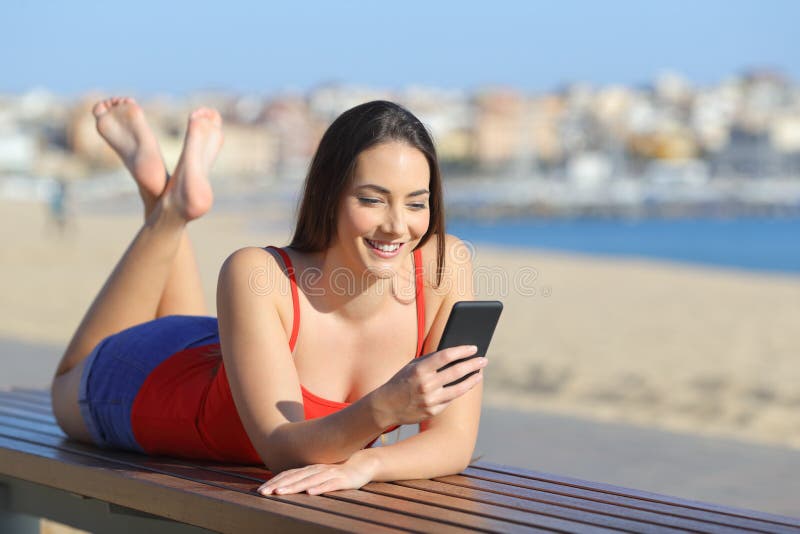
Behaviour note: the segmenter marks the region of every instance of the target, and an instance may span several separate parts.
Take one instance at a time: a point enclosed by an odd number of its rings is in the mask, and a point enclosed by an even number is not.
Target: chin
[[[362,238],[359,247],[364,258],[368,269],[378,278],[390,278],[396,273],[404,258],[412,253],[413,248],[418,241],[413,240],[402,243],[396,251],[388,251],[378,250],[372,247],[367,243],[366,238]]]

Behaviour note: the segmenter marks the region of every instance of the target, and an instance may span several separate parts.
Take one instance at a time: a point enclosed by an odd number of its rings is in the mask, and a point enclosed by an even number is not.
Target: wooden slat
[[[522,511],[514,508],[464,498],[454,497],[438,493],[402,486],[397,484],[376,482],[368,484],[361,490],[380,494],[395,496],[402,499],[433,504],[443,508],[477,514],[523,525],[543,527],[572,532],[591,530],[598,533],[609,532],[619,532],[620,525],[613,525],[617,528],[603,528],[599,522],[581,522],[580,518],[572,517],[567,518],[559,517],[558,514],[567,515],[562,507],[553,516],[536,509],[535,513]]]
[[[19,387],[15,386],[9,390],[16,395],[21,396],[29,397],[40,398],[46,399],[46,403],[50,403],[50,391],[46,389],[32,388]]]
[[[24,409],[28,409],[40,413],[48,413],[52,414],[52,409],[48,397],[45,403],[37,399],[29,398],[8,392],[0,391],[0,402]]]
[[[417,490],[395,484],[371,483],[361,489],[369,492],[395,496],[420,502],[435,503],[440,507],[481,514],[523,524],[571,531],[593,529],[604,531],[598,525],[603,524],[614,526],[617,532],[622,525],[608,520],[607,516],[599,516],[595,522],[589,519],[575,517],[574,511],[559,507],[550,507],[557,510],[555,514],[550,514],[551,510],[537,510],[533,513],[472,500],[448,496],[434,492]],[[264,467],[206,463],[202,463],[202,468],[237,474],[259,482],[269,479],[271,475]],[[496,495],[493,493],[485,493],[484,498],[491,499]],[[641,528],[641,524],[631,523],[631,526],[637,526]],[[664,531],[674,532],[673,528]],[[558,517],[559,512],[563,518]]]
[[[429,504],[435,503],[440,507],[470,511],[476,507],[494,507],[495,518],[510,520],[509,514],[515,517],[512,521],[533,526],[550,528],[570,531],[603,530],[603,526],[617,530],[628,528],[635,531],[645,529],[650,532],[685,532],[685,530],[677,529],[608,516],[603,514],[585,513],[568,507],[543,505],[522,499],[514,501],[492,492],[473,491],[469,499],[455,498],[433,491],[423,491],[414,498],[413,494],[415,490],[399,485],[425,481],[400,482],[391,486],[379,483],[372,483],[362,488],[363,491],[398,496],[408,500],[415,500]],[[266,469],[253,466],[237,466],[210,464],[202,467],[229,473],[233,472],[260,482],[269,478]],[[507,507],[508,502],[516,502],[516,506]],[[472,505],[458,505],[458,500]],[[393,491],[387,490],[387,486],[397,488]]]
[[[58,438],[65,439],[68,437],[57,426],[47,423],[32,421],[20,420],[19,418],[3,415],[0,411],[0,424],[7,427],[36,432]]]
[[[474,488],[468,488],[431,480],[408,480],[395,482],[397,485],[469,500],[476,502],[500,506],[526,513],[542,514],[553,517],[571,520],[602,527],[635,532],[686,532],[688,529],[682,529],[627,517],[612,516],[600,511],[588,510],[573,506],[565,505],[561,502],[550,502],[542,500],[532,500]]]
[[[327,512],[370,521],[387,526],[404,529],[443,532],[463,532],[473,527],[467,522],[459,527],[455,522],[433,516],[428,519],[420,516],[411,517],[406,514],[391,511],[392,507],[385,504],[376,506],[368,502],[356,504],[327,496],[290,495],[265,498],[257,495],[256,490],[263,480],[255,482],[219,472],[212,472],[171,459],[155,460],[143,455],[119,452],[99,451],[95,448],[79,444],[42,434],[0,426],[0,436],[75,454],[79,454],[98,460],[109,460],[169,478],[174,477],[200,484],[205,484],[263,499],[274,499],[289,502]]]
[[[55,418],[51,415],[41,413],[33,412],[27,409],[12,406],[5,404],[0,404],[0,413],[7,415],[18,417],[23,420],[29,420],[56,424]]]
[[[733,521],[724,523],[702,519],[687,518],[671,514],[650,511],[618,504],[602,502],[588,499],[584,496],[578,497],[545,491],[514,486],[503,483],[473,478],[460,475],[454,475],[435,479],[436,481],[468,488],[494,492],[502,495],[543,502],[565,506],[592,512],[601,513],[620,518],[633,519],[658,525],[670,526],[674,528],[707,532],[728,532],[733,528],[753,528],[739,525]],[[768,530],[782,532],[790,532],[792,527],[783,527],[775,526]]]
[[[3,474],[143,511],[156,515],[222,532],[244,532],[266,528],[291,531],[302,529],[324,532],[331,528],[361,532],[397,532],[394,529],[373,523],[313,509],[300,507],[288,501],[243,494],[213,486],[162,475],[122,464],[57,450],[49,447],[27,443],[23,446],[19,440],[0,437],[0,463],[3,467]]]
[[[589,501],[593,501],[627,507],[634,509],[655,512],[672,516],[708,522],[726,526],[735,526],[741,528],[765,529],[789,526],[755,519],[686,507],[678,504],[653,501],[616,493],[603,492],[591,489],[587,489],[521,476],[469,468],[462,473],[473,478],[500,483],[504,485],[576,497]]]
[[[653,525],[667,526],[672,528],[708,532],[725,532],[730,526],[715,524],[637,509],[585,499],[584,498],[510,486],[500,483],[470,478],[460,475],[455,475],[433,479],[436,481],[455,486],[459,486],[470,489],[492,492],[507,497],[514,497],[525,500],[548,503],[623,519],[634,520]]]
[[[800,527],[800,518],[796,518],[782,515],[747,509],[736,508],[728,506],[670,496],[629,488],[625,488],[617,486],[546,473],[486,462],[477,462],[470,467],[479,470],[500,473],[549,482],[606,493],[627,496],[647,501],[680,506],[693,509],[764,521],[781,525]]]
[[[48,392],[42,391],[39,394],[31,392],[23,392],[12,390],[0,389],[0,398],[17,400],[27,402],[39,406],[49,408],[51,407],[51,397]]]
[[[504,520],[451,509],[446,509],[433,505],[379,493],[351,490],[330,493],[331,498],[347,502],[367,504],[385,510],[396,510],[406,515],[418,518],[437,518],[457,526],[467,527],[476,531],[493,532],[549,532],[550,530],[536,524],[536,518],[531,515],[531,521],[526,525],[510,522]]]
[[[449,497],[436,493],[419,491],[394,484],[371,483],[362,488],[362,491],[400,497],[404,499],[433,504],[443,508],[475,513],[524,525],[570,531],[609,531],[598,526],[605,524],[617,531],[623,526],[622,522],[611,520],[605,516],[600,516],[595,520],[584,521],[571,510],[557,507],[557,513],[545,513],[552,510],[537,509],[533,513],[471,500]],[[239,466],[224,464],[201,463],[202,468],[228,473],[234,473],[260,483],[270,478],[271,474],[264,467],[248,466]],[[488,500],[494,498],[494,493],[486,493],[483,497]],[[641,529],[642,525],[631,522],[631,526],[637,526]],[[664,529],[664,532],[675,532],[675,529]]]
[[[0,399],[0,404],[4,407],[20,411],[20,413],[25,413],[29,414],[33,417],[43,417],[55,420],[51,409],[28,404],[27,402],[14,400]]]

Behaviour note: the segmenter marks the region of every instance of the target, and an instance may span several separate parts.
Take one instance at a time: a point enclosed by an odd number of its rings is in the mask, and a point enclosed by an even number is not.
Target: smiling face
[[[413,250],[427,231],[430,223],[429,198],[430,169],[425,155],[417,149],[403,142],[393,141],[374,146],[360,153],[357,158],[354,173],[342,196],[339,207],[335,241],[349,261],[382,277],[397,271],[402,262]]]

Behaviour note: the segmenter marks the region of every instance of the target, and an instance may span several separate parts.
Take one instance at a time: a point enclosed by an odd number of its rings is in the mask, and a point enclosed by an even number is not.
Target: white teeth
[[[373,247],[385,252],[393,252],[400,248],[400,244],[381,244],[371,240],[367,239],[365,240]]]

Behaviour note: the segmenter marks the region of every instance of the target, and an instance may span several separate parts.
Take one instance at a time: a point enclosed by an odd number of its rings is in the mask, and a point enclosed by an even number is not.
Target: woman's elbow
[[[457,470],[456,473],[460,473],[467,469],[472,462],[472,456],[471,454],[461,458],[459,462],[457,462],[456,467]]]
[[[296,423],[285,423],[280,425],[262,439],[256,450],[267,468],[274,473],[318,463],[336,463],[342,459],[338,457],[330,456],[319,450],[319,443],[313,443],[309,445],[297,431]]]
[[[288,423],[280,425],[268,433],[266,433],[257,440],[253,440],[253,445],[267,469],[276,474],[285,470],[297,467],[298,461],[292,456],[293,448],[290,442],[290,437],[287,432]]]

